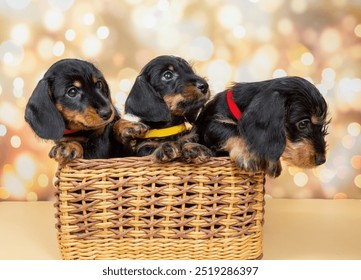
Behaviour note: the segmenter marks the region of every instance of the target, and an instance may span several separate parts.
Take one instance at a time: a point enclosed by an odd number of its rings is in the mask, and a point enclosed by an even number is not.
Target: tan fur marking
[[[94,84],[98,82],[98,80],[96,76],[92,75],[92,80]]]
[[[313,115],[312,114],[311,121],[314,125],[316,125],[322,123],[317,116]]]
[[[74,111],[68,109],[63,107],[59,104],[56,104],[56,107],[66,121],[68,125],[68,129],[88,130],[92,130],[97,129],[104,127],[113,120],[115,112],[112,107],[112,116],[108,120],[104,121],[98,114],[94,108],[89,108],[84,111],[86,112],[81,113]]]
[[[222,124],[226,124],[233,125],[237,126],[239,124],[233,120],[225,117],[225,116],[218,114],[215,117],[215,121]]]
[[[286,143],[286,147],[282,155],[282,158],[288,163],[295,166],[303,168],[311,168],[315,166],[315,155],[314,148],[311,142],[310,142],[306,140],[300,142],[294,143],[290,141],[287,138]]]
[[[192,85],[188,85],[186,86],[185,86],[182,92],[164,96],[164,100],[168,107],[172,113],[172,114],[177,115],[179,116],[184,114],[184,109],[179,109],[178,106],[179,103],[185,101],[190,102],[195,101],[200,102],[204,102],[204,103],[208,100],[210,96],[210,92],[209,91],[205,94],[204,94],[196,87]]]
[[[228,152],[231,159],[237,162],[241,158],[243,158],[243,164],[245,164],[245,168],[247,168],[247,162],[252,158],[252,154],[249,151],[244,140],[242,138],[238,137],[230,137],[225,143],[222,149]]]
[[[75,80],[73,83],[74,86],[78,88],[81,88],[82,87],[82,83],[78,80]]]

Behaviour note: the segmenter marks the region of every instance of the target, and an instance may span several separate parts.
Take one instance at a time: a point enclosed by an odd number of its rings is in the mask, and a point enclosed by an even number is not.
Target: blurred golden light
[[[20,77],[16,77],[13,82],[13,84],[14,88],[19,89],[23,89],[24,87],[24,80]]]
[[[352,156],[351,161],[351,166],[355,169],[361,169],[361,155],[354,155],[356,156]]]
[[[271,74],[277,63],[279,59],[279,56],[277,51],[273,45],[269,44],[267,44],[257,49],[251,61],[250,66],[251,71],[254,75],[259,77],[259,79],[267,79]]]
[[[69,9],[73,6],[74,2],[74,0],[48,0],[49,4],[53,7],[60,10],[65,11]]]
[[[314,61],[314,57],[310,52],[306,52],[301,55],[301,61],[304,65],[308,66],[312,65]]]
[[[343,136],[341,141],[343,146],[347,149],[352,149],[354,146],[356,141],[355,138],[349,135],[344,135],[346,136]]]
[[[357,37],[361,37],[361,24],[359,24],[355,27],[354,32]]]
[[[19,98],[23,96],[24,80],[22,78],[18,77],[14,79],[13,84],[13,93],[14,97]]]
[[[334,81],[336,76],[336,73],[334,69],[330,68],[324,68],[322,72],[322,76],[323,80],[328,81]]]
[[[82,50],[85,55],[89,57],[93,57],[97,55],[101,52],[102,48],[102,44],[100,40],[96,37],[94,36],[90,36],[83,41],[82,46]]]
[[[191,44],[190,49],[191,58],[196,59],[199,61],[205,61],[209,59],[212,55],[214,51],[214,47],[212,41],[208,38],[204,36],[201,36],[194,39]]]
[[[339,88],[340,90],[337,97],[338,97],[340,101],[344,103],[348,103],[351,105],[356,105],[355,102],[360,96],[361,88],[361,80],[356,78],[352,79],[346,77],[339,80]]]
[[[53,57],[53,50],[54,42],[51,38],[47,37],[44,37],[38,42],[37,47],[37,51],[38,55],[44,59],[52,59]]]
[[[3,176],[3,186],[4,186],[7,193],[9,193],[10,196],[15,196],[20,198],[25,196],[26,194],[26,189],[23,183],[16,174],[10,172],[6,172]]]
[[[23,116],[22,111],[20,108],[16,107],[16,105],[7,101],[5,101],[0,103],[0,121],[7,125],[13,127],[11,128],[20,129],[23,125]]]
[[[328,183],[336,176],[336,172],[334,170],[330,169],[325,166],[322,166],[318,171],[318,177],[322,183]]]
[[[7,3],[9,7],[14,8],[12,9],[18,10],[25,9],[31,2],[31,0],[15,0],[17,1],[10,0],[6,0]]]
[[[295,181],[296,186],[301,187],[302,187],[306,186],[308,181],[308,177],[306,173],[302,172],[298,172],[298,174],[297,172],[293,178],[294,183]]]
[[[232,70],[229,64],[224,60],[218,59],[219,60],[214,60],[209,64],[207,74],[209,80],[213,80],[214,85],[215,84],[219,86],[217,87],[224,87],[227,82],[231,80]],[[218,90],[219,89],[215,90],[218,91]]]
[[[167,11],[169,8],[170,4],[168,0],[159,0],[157,4],[157,8],[161,11]]]
[[[226,28],[232,28],[240,24],[242,20],[242,14],[240,10],[237,6],[231,5],[225,5],[220,8],[220,9],[218,13],[218,19],[221,25]]]
[[[100,26],[97,30],[97,36],[98,38],[103,40],[107,38],[108,38],[108,37],[110,33],[109,28],[106,26]]]
[[[9,198],[10,196],[9,192],[7,191],[5,187],[0,187],[0,199],[1,199],[5,200]]]
[[[59,41],[55,43],[53,47],[53,52],[54,56],[58,57],[62,56],[65,50],[65,46],[63,42]]]
[[[45,14],[43,20],[44,25],[46,29],[52,32],[55,32],[61,29],[64,23],[64,19],[63,15],[60,11],[53,9],[55,10],[48,10]]]
[[[272,36],[272,30],[268,27],[270,26],[261,26],[256,29],[256,36],[258,40],[262,42],[266,42],[270,40],[271,40]]]
[[[291,10],[296,13],[299,14],[304,13],[307,9],[307,2],[304,0],[292,0],[290,4]]]
[[[15,135],[16,136],[12,136],[10,139],[10,143],[13,148],[19,148],[21,145],[21,139],[20,137]]]
[[[74,41],[76,37],[76,33],[73,29],[69,29],[65,32],[65,36],[66,40],[70,41]]]
[[[278,78],[285,77],[287,76],[287,72],[283,69],[276,69],[273,73],[273,78]]]
[[[47,175],[45,174],[40,174],[37,181],[39,186],[43,188],[47,187],[49,183],[49,179]]]
[[[348,195],[347,197],[347,194],[340,192],[342,193],[336,193],[333,198],[336,199],[347,199]]]
[[[158,28],[158,35],[156,38],[156,42],[157,48],[164,51],[172,49],[179,45],[181,41],[181,37],[176,28],[172,26],[163,26]]]
[[[29,33],[29,29],[27,25],[25,24],[19,24],[15,26],[14,26],[11,31],[11,37],[14,42],[20,45],[21,45],[27,42],[29,38],[30,34]]]
[[[7,129],[5,125],[1,124],[0,125],[0,136],[5,136],[7,132]]]
[[[18,156],[15,161],[15,169],[17,173],[22,178],[28,180],[32,179],[35,174],[36,170],[36,163],[29,154],[27,154],[23,153]]]
[[[340,34],[336,29],[332,28],[326,28],[322,33],[320,39],[320,45],[323,50],[329,53],[330,53],[334,52],[340,48],[341,44],[341,38]]]
[[[278,21],[277,26],[277,28],[280,33],[284,35],[288,35],[293,32],[293,25],[292,21],[288,18],[282,18]]]
[[[333,85],[329,84],[331,85],[327,85],[324,83],[328,83],[323,81],[322,84],[317,84],[316,87],[320,92],[321,94],[325,96],[326,94],[327,96],[328,90],[329,89],[331,89]]]
[[[357,175],[354,180],[355,185],[359,188],[361,188],[361,175]]]
[[[24,49],[22,46],[11,40],[7,40],[7,41],[2,42],[0,46],[0,58],[6,65],[13,66],[21,64],[23,60],[24,56]]]
[[[86,13],[83,17],[83,23],[86,25],[92,25],[95,21],[95,17],[93,13],[87,12],[89,13]]]
[[[26,194],[26,200],[29,201],[37,201],[38,199],[38,197],[36,193],[34,192],[30,192]]]
[[[356,136],[360,135],[361,129],[361,125],[359,123],[353,122],[351,123],[347,126],[347,131],[349,135],[353,136],[357,137]]]
[[[271,1],[257,1],[259,4],[260,8],[264,10],[264,11],[268,13],[272,13],[274,12],[282,6],[284,5],[284,0],[275,0]]]
[[[241,25],[238,25],[233,28],[233,34],[235,37],[241,39],[239,38],[244,38],[246,35],[246,31],[245,27]]]
[[[360,6],[357,1],[345,0],[317,1],[300,0],[246,1],[179,1],[161,0],[151,1],[137,0],[115,1],[110,6],[102,2],[63,0],[34,1],[28,0],[5,0],[2,6],[2,39],[0,43],[0,77],[0,143],[2,149],[7,149],[5,166],[1,167],[0,199],[38,200],[51,198],[53,189],[46,189],[52,184],[56,163],[50,160],[44,166],[43,159],[47,159],[48,148],[42,155],[36,153],[45,143],[35,144],[39,139],[28,136],[29,131],[24,129],[24,108],[33,88],[49,66],[56,60],[67,56],[82,57],[98,64],[101,69],[105,69],[113,100],[120,112],[124,112],[124,102],[141,67],[153,57],[163,54],[179,55],[193,62],[196,71],[207,77],[212,93],[220,92],[232,81],[247,82],[294,75],[301,76],[312,81],[322,94],[326,96],[335,121],[329,136],[330,150],[327,164],[311,171],[286,167],[274,187],[268,190],[273,197],[316,197],[329,198],[347,196],[360,198],[361,192],[355,193],[355,184],[360,187],[361,153],[359,142],[361,135],[361,120],[360,116],[361,92],[360,64],[361,56],[361,21],[356,9]],[[301,190],[296,186],[305,186]]]
[[[132,81],[131,81],[128,79],[122,79],[119,83],[119,87],[122,91],[127,92],[129,92],[131,89],[133,84]]]

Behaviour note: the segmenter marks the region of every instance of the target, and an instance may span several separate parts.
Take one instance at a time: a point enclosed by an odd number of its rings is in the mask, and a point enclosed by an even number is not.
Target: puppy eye
[[[96,87],[99,89],[102,89],[103,87],[103,83],[101,81],[97,81],[96,83]]]
[[[164,71],[163,78],[164,80],[168,81],[172,79],[174,75],[173,74],[171,71],[166,71],[165,73]]]
[[[79,92],[77,88],[76,87],[72,87],[70,88],[69,88],[66,94],[70,97],[75,97],[78,93]]]
[[[308,128],[310,124],[310,120],[306,119],[302,120],[296,124],[298,129],[300,130],[304,130]]]

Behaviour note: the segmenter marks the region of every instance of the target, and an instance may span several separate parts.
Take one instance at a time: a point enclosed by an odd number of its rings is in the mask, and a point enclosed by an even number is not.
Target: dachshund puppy
[[[179,158],[186,162],[190,162],[199,163],[207,161],[211,155],[211,151],[204,146],[197,143],[196,135],[189,131],[186,123],[193,124],[201,108],[210,97],[210,93],[208,83],[202,78],[195,74],[191,66],[183,59],[179,57],[165,55],[157,57],[149,62],[142,70],[135,82],[131,90],[125,103],[125,119],[138,121],[148,126],[149,130],[142,138],[136,139],[135,150],[138,156],[152,155],[154,161],[159,162],[167,162]]]
[[[281,157],[289,164],[303,168],[311,168],[324,163],[326,159],[326,143],[324,138],[327,133],[327,104],[317,88],[305,79],[298,77],[286,77],[276,79],[250,83],[235,83],[229,90],[219,93],[209,102],[201,113],[196,123],[196,132],[200,138],[200,142],[210,148],[215,156],[229,155],[241,169],[253,172],[258,171],[265,171],[270,177],[276,177],[280,175],[282,169],[280,161]]]
[[[55,145],[48,155],[60,163],[65,163],[75,158],[105,158],[129,155],[131,149],[125,145],[119,145],[116,138],[136,136],[144,126],[139,127],[137,123],[119,126],[120,130],[116,136],[113,131],[113,123],[120,119],[119,115],[112,103],[108,85],[101,72],[91,63],[76,59],[64,59],[53,64],[38,83],[27,104],[25,112],[25,119],[36,134],[41,138],[54,141]]]

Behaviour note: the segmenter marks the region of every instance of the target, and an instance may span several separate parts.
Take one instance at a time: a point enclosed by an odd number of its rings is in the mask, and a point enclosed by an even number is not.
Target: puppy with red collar
[[[132,150],[126,142],[119,144],[119,139],[134,137],[142,133],[146,127],[142,124],[131,122],[122,122],[122,126],[118,126],[116,135],[113,129],[114,124],[121,119],[112,102],[108,85],[102,73],[92,63],[77,59],[63,59],[53,64],[38,83],[27,104],[25,112],[25,119],[33,130],[40,138],[54,141],[55,145],[50,151],[49,156],[62,164],[77,158],[83,158],[87,159],[116,157],[132,155]]]
[[[234,162],[242,169],[253,172],[258,171],[265,171],[270,177],[276,177],[280,175],[282,169],[280,159],[281,157],[291,165],[303,168],[311,168],[323,164],[326,160],[326,144],[325,137],[327,133],[327,104],[321,94],[313,84],[301,77],[285,77],[276,79],[250,83],[236,83],[229,89],[216,95],[206,106],[196,121],[195,129],[201,143],[210,148],[214,156],[229,155]]]

